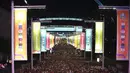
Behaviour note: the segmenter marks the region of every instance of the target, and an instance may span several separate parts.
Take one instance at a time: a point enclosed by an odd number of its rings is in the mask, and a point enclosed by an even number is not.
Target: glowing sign
[[[96,31],[96,36],[95,49],[95,53],[103,53],[103,33],[104,29],[103,31],[104,27],[103,25],[105,24],[102,22],[96,22],[96,29],[95,33]]]
[[[40,33],[41,33],[40,30],[41,23],[39,22],[32,22],[32,36],[33,46],[32,44],[33,48],[33,54],[37,54],[41,53],[40,44],[40,39],[41,41],[40,36],[41,38]]]
[[[116,60],[128,60],[128,47],[129,49],[128,44],[129,44],[128,41],[129,37],[128,39],[129,31],[129,10],[117,10],[117,49],[116,56]]]
[[[41,52],[46,52],[46,29],[41,29]]]
[[[14,49],[15,49],[14,53],[15,55],[14,60],[18,60],[16,61],[23,60],[27,60],[27,9],[25,8],[15,8],[15,22],[14,29],[15,27],[14,34]]]
[[[85,51],[92,51],[92,29],[86,29],[86,47]]]
[[[80,50],[84,50],[85,48],[85,33],[81,33],[80,38]]]

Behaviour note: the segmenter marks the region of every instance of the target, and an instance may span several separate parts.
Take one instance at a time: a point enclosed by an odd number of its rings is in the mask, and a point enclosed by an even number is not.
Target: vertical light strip
[[[41,41],[40,36],[41,38],[40,33],[40,29],[41,23],[39,22],[32,22],[32,32],[33,36],[32,34],[33,40],[33,54],[40,54],[41,53],[40,44],[40,39]]]
[[[76,48],[80,49],[80,35],[78,35],[78,47]]]
[[[92,29],[86,29],[86,50],[84,51],[92,51]]]
[[[80,50],[84,50],[85,48],[85,33],[82,32],[80,36],[81,40],[80,38],[80,43],[81,47],[80,45]]]
[[[43,28],[41,30],[41,52],[46,52],[46,30],[47,29]]]
[[[74,38],[74,45],[77,50],[77,35],[75,35]]]
[[[103,27],[103,22],[96,22],[96,27],[95,31],[96,29],[95,33],[96,31],[96,35],[95,48],[95,53],[103,53],[103,30],[104,32]]]
[[[47,38],[46,42],[47,42],[46,46],[47,50],[50,50],[50,35],[51,34],[47,33]]]

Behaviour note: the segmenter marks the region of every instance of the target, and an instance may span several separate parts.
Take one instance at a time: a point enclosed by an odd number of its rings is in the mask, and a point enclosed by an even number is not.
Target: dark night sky
[[[30,13],[31,16],[31,13],[34,17],[38,17],[41,16],[39,17],[52,16],[68,16],[77,17],[86,18],[91,17],[91,18],[93,17],[95,19],[99,19],[100,10],[98,10],[98,6],[96,2],[93,0],[27,0],[28,2],[28,4],[32,5],[36,5],[40,4],[42,5],[46,5],[46,9],[42,11],[36,11],[38,12],[34,11]],[[129,0],[99,0],[105,5],[113,5],[120,6],[118,5],[124,6],[128,6],[129,4]],[[4,8],[5,8],[10,11],[11,10],[10,7],[10,0],[2,0],[4,1],[0,2],[0,6]],[[25,5],[24,0],[13,0],[15,1],[15,5]]]
[[[94,0],[80,0],[82,1],[78,0],[27,0],[29,4],[43,4],[47,5],[48,10],[56,11],[59,10],[60,11],[66,9],[72,9],[70,10],[75,9],[81,10],[79,9],[85,9],[86,12],[87,9],[94,8],[97,6],[97,5]],[[121,6],[119,5],[124,6],[128,6],[129,4],[129,0],[100,0],[104,5],[108,5],[111,6],[109,5]],[[0,6],[4,7],[5,8],[10,9],[10,1],[12,0],[2,0],[2,2],[0,2]],[[24,5],[25,5],[24,0],[14,0],[15,2],[15,4]]]
[[[46,10],[42,11],[44,12],[40,11],[39,13],[35,13],[35,11],[33,15],[33,11],[32,13],[31,11],[32,15],[37,16],[35,17],[43,15],[41,16],[67,16],[80,17],[85,18],[90,17],[94,17],[96,20],[97,15],[99,15],[99,13],[98,6],[94,0],[27,0],[28,2],[28,4],[33,5],[39,5],[37,4],[45,5],[47,6]],[[120,6],[118,5],[124,6],[128,6],[129,4],[129,0],[99,0],[105,5],[113,5]],[[10,12],[10,0],[2,0],[4,1],[0,2],[0,6],[9,10]],[[24,0],[13,0],[15,1],[15,5],[25,5]]]
[[[106,19],[106,23],[105,27],[106,26],[105,30],[106,34],[105,33],[107,40],[110,42],[107,45],[109,46],[110,45],[112,46],[114,44],[112,39],[116,39],[116,11],[110,10],[100,10],[99,11],[98,6],[94,0],[27,0],[28,2],[28,4],[32,5],[36,5],[40,4],[42,5],[46,5],[47,7],[46,9],[41,11],[40,10],[34,11],[36,10],[28,11],[30,12],[29,15],[30,17],[34,16],[32,17],[42,17],[51,16],[49,17],[56,16],[60,16],[65,17],[63,16],[74,17],[78,17],[88,19],[92,19],[92,18],[96,20],[100,20],[101,19],[100,17],[101,15],[99,14],[104,14]],[[111,5],[118,6],[128,6],[129,4],[129,0],[100,0],[104,5],[111,6]],[[2,2],[0,2],[0,7],[4,8],[9,11],[11,11],[11,5],[10,0],[2,0]],[[13,0],[15,1],[15,5],[25,5],[24,0]],[[112,47],[107,47],[110,48],[114,48]]]

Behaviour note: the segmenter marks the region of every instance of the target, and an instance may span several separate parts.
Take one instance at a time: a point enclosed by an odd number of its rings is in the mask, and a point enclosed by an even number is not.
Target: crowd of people
[[[30,68],[30,65],[27,66],[20,69],[15,72],[18,73],[119,73],[115,70],[114,72],[114,70],[110,70],[106,68],[104,69],[103,70],[101,66],[92,66],[90,65],[86,62],[81,61],[69,60],[46,60],[41,62],[40,62],[35,65],[33,69]]]
[[[20,67],[22,68],[16,70],[16,73],[119,73],[116,71],[110,70],[107,68],[102,69],[102,67],[100,66],[95,66],[97,65],[94,66],[85,61],[85,59],[80,56],[80,53],[74,51],[76,50],[73,48],[74,47],[68,44],[58,44],[60,45],[55,45],[57,46],[53,47],[54,52],[53,50],[53,53],[48,54],[46,58],[40,62],[37,62],[36,65],[34,65],[33,69],[31,69],[30,64],[28,64],[23,67]]]

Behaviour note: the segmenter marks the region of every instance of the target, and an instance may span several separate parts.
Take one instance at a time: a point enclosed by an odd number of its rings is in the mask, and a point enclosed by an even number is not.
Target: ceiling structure
[[[31,5],[33,4],[38,5],[39,4],[43,4],[48,5],[46,6],[50,9],[55,9],[53,10],[57,9],[61,9],[68,8],[66,9],[72,8],[77,9],[78,8],[82,8],[80,7],[85,8],[87,8],[85,9],[90,8],[90,9],[96,6],[96,4],[94,0],[81,0],[83,1],[77,0],[61,0],[63,1],[59,0],[27,0],[28,4],[32,4]],[[129,4],[129,0],[100,0],[103,5],[112,6],[128,6]],[[0,7],[2,7],[8,10],[10,10],[11,6],[10,8],[11,4],[11,0],[2,0],[2,2],[0,2]],[[25,4],[24,0],[14,0],[16,5],[25,5]]]
[[[29,6],[30,5],[46,5],[46,9],[41,11],[42,10],[32,10],[30,11],[28,16],[31,16],[31,18],[33,14],[33,17],[60,17],[60,16],[64,17],[68,16],[66,17],[80,17],[84,19],[84,18],[91,19],[96,19],[94,20],[101,19],[98,17],[102,16],[98,14],[101,14],[101,10],[98,9],[98,4],[94,1],[96,0],[81,0],[83,1],[77,0],[26,0]],[[115,6],[128,6],[129,4],[129,0],[98,0],[101,1],[102,4],[108,6],[114,5]],[[0,2],[0,7],[1,7],[9,11],[11,11],[11,1],[9,0],[2,0],[4,1]],[[25,0],[14,0],[15,5],[28,5],[25,2]]]

